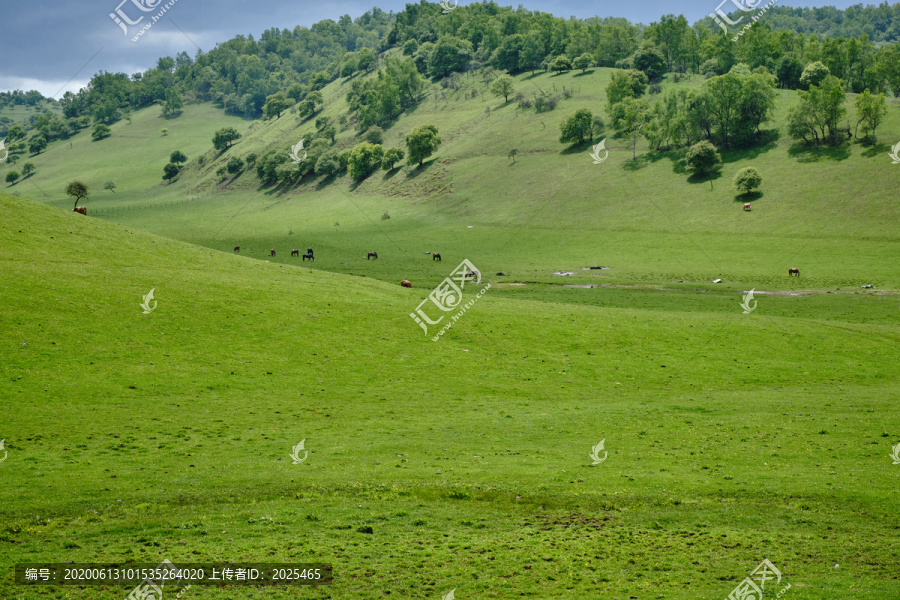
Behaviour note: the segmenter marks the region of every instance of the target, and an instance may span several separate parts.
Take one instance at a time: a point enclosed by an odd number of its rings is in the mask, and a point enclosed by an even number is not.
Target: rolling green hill
[[[662,301],[649,291],[608,289],[604,305],[581,305],[560,295],[527,300],[493,287],[435,344],[408,318],[426,290],[222,254],[6,195],[0,197],[2,261],[2,432],[8,457],[0,466],[0,560],[16,561],[323,561],[335,564],[336,583],[303,594],[311,598],[438,597],[455,588],[459,598],[620,596],[719,599],[766,557],[780,568],[794,598],[833,596],[879,599],[895,594],[900,541],[892,520],[898,472],[887,454],[899,436],[896,295],[760,296],[756,313],[740,315],[737,294],[671,293]],[[121,599],[128,588],[64,588],[68,598]],[[38,590],[11,585],[9,570],[0,579],[2,597],[39,598]],[[244,597],[249,587],[189,591],[209,598]],[[592,468],[589,450],[602,439],[609,458]],[[309,460],[291,465],[290,449],[303,439]],[[294,598],[294,592],[268,588],[267,598]],[[140,305],[151,288],[155,293],[147,315]]]

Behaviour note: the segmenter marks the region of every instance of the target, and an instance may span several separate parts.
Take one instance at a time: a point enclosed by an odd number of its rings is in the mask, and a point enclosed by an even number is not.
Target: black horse
[[[441,257],[440,253],[435,253],[432,255],[432,259],[435,260],[440,261],[442,260]]]
[[[374,257],[376,260],[378,257],[378,256],[377,252],[368,252],[367,256],[367,260]]]
[[[309,253],[302,255],[302,260],[304,261],[308,259],[315,261],[313,254]]]

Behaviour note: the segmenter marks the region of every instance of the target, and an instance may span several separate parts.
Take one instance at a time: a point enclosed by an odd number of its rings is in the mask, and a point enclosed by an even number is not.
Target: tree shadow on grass
[[[385,173],[382,178],[382,181],[387,181],[393,178],[402,168],[398,166],[394,166],[394,167],[387,171]]]
[[[573,77],[573,78],[589,76],[595,72],[594,69],[587,69],[589,70],[580,73],[576,73]]]
[[[824,160],[845,160],[850,157],[850,147],[844,144],[836,147],[828,146],[822,146],[816,147],[798,143],[791,146],[788,150],[788,155],[793,158],[802,163],[812,163]]]
[[[436,158],[431,158],[433,159],[424,161],[421,166],[417,165],[406,174],[407,179],[413,179],[417,177],[421,174],[425,172],[436,160]]]
[[[759,199],[763,196],[763,192],[759,191],[753,191],[753,192],[738,194],[734,197],[735,202],[742,203],[750,203],[755,201]]]
[[[593,146],[592,142],[586,139],[584,142],[572,144],[560,151],[560,155],[569,155],[582,153]]]
[[[315,190],[320,191],[326,187],[334,182],[340,175],[336,173],[331,175],[324,178],[317,184]]]
[[[633,172],[644,168],[651,164],[670,157],[668,152],[660,151],[650,151],[625,162],[622,168],[628,171]]]
[[[743,160],[755,159],[764,153],[776,149],[780,134],[777,130],[764,130],[755,136],[754,144],[741,147],[720,151],[723,163],[731,163]]]
[[[715,171],[704,173],[692,173],[687,180],[689,184],[699,184],[710,183],[721,178],[722,174],[720,170],[715,170]]]
[[[523,81],[526,81],[537,78],[547,73],[546,71],[540,71],[533,73],[523,78]]]
[[[885,143],[867,144],[863,144],[868,147],[860,154],[864,157],[870,158],[885,154],[889,154],[892,150],[892,145]]]

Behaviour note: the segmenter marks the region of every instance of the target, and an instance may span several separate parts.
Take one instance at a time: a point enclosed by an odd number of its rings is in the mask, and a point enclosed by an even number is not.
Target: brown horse
[[[299,250],[297,249],[292,249],[291,252],[291,256],[299,256]]]
[[[239,253],[240,251],[240,246],[235,246],[233,252],[235,253]]]
[[[432,255],[432,259],[435,260],[442,261],[440,253],[435,253]]]
[[[400,285],[407,288],[412,288],[412,286],[411,282],[407,280],[402,280],[404,281],[401,281]]]
[[[82,215],[86,216],[86,207],[82,206],[83,207],[75,207],[72,212],[76,212]]]
[[[752,207],[750,203],[744,203],[743,208],[744,211],[751,211]]]
[[[275,249],[271,249],[270,252],[270,256],[275,257],[276,255],[276,251]]]
[[[800,276],[800,272],[799,269],[795,268],[789,268],[789,276],[791,276],[795,275],[798,277]]]
[[[367,256],[367,260],[374,257],[376,260],[378,257],[377,252],[368,252]]]
[[[308,259],[315,261],[313,254],[309,253],[302,255],[302,260],[304,261]]]

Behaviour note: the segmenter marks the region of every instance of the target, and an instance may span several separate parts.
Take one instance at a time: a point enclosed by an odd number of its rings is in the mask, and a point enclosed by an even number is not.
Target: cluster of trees
[[[854,6],[845,11],[775,7],[766,12],[766,23],[758,22],[736,42],[708,17],[691,26],[683,16],[667,15],[643,29],[622,19],[563,19],[541,12],[498,7],[493,1],[463,7],[443,16],[439,5],[411,4],[398,15],[384,45],[402,47],[404,53],[413,57],[421,73],[434,77],[490,66],[512,72],[520,71],[586,69],[593,65],[641,70],[652,82],[668,72],[690,72],[714,76],[727,74],[738,63],[776,75],[781,88],[801,89],[800,77],[806,66],[819,60],[856,93],[868,89],[874,93],[891,91],[900,95],[900,11],[883,5],[877,9]],[[833,35],[838,31],[846,37],[821,38],[822,34]],[[868,24],[862,14],[877,20]],[[805,23],[806,17],[815,19],[812,25]]]
[[[26,178],[32,175],[37,170],[34,164],[30,162],[27,162],[23,165],[21,175],[18,171],[12,170],[7,172],[5,179],[5,181],[11,185],[15,184],[19,179],[21,177]]]
[[[383,144],[383,131],[375,125],[362,136],[363,140],[351,148],[339,149],[334,146],[334,142],[324,131],[327,125],[320,128],[312,138],[311,144],[305,149],[306,155],[304,159],[296,163],[290,160],[288,151],[270,150],[259,157],[248,157],[247,164],[255,166],[257,176],[264,185],[293,184],[309,174],[328,179],[346,172],[355,179],[363,179],[379,168],[390,170],[406,157],[408,164],[416,163],[420,165],[436,151],[441,142],[436,126],[428,124],[419,127],[405,136],[406,148],[385,148]]]
[[[171,152],[170,161],[164,168],[164,172],[163,179],[171,182],[180,172],[182,165],[187,162],[187,156],[179,150]]]
[[[403,111],[416,105],[422,100],[425,83],[424,77],[419,73],[411,58],[390,58],[384,61],[384,67],[378,71],[377,76],[366,79],[356,79],[352,83],[346,97],[350,112],[357,112],[357,128],[363,132],[373,126],[386,127],[400,116]]]

